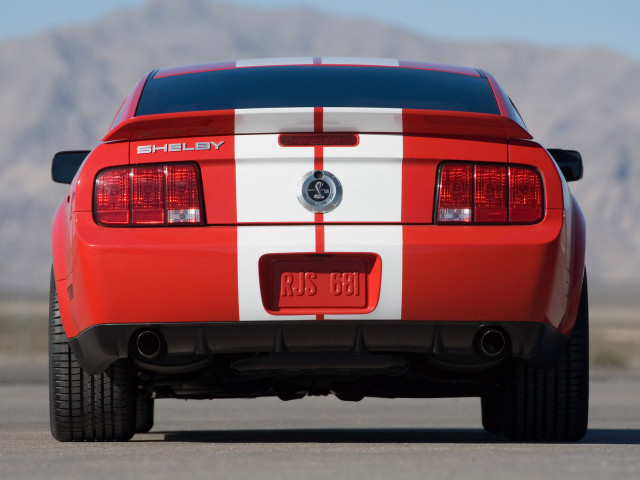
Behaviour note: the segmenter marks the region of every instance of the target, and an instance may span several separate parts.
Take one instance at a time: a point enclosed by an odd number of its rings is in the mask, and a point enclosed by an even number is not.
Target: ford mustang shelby
[[[566,183],[582,177],[582,161],[577,151],[547,150],[534,141],[509,97],[489,73],[475,68],[391,60],[328,58],[298,58],[228,62],[160,69],[144,75],[121,106],[103,142],[91,152],[60,152],[52,162],[53,180],[71,184],[54,217],[50,313],[50,406],[52,435],[59,440],[125,440],[152,427],[155,398],[201,399],[276,396],[283,400],[330,394],[350,402],[369,397],[480,397],[483,428],[513,440],[542,441],[578,440],[586,433],[588,405],[588,324],[584,218]]]

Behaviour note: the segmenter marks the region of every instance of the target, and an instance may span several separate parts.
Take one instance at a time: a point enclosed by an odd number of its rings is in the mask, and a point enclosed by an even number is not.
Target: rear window
[[[184,74],[150,79],[143,90],[136,114],[137,116],[153,114],[213,110],[257,108],[310,107],[361,107],[422,109],[500,114],[495,98],[486,78],[447,72],[406,68],[335,66],[272,66],[228,69]]]

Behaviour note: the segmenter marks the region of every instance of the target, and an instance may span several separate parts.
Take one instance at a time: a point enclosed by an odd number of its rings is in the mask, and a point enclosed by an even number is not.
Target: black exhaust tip
[[[146,359],[152,359],[156,358],[161,354],[163,347],[163,339],[159,334],[150,330],[140,332],[136,339],[136,347],[139,355]]]
[[[501,329],[489,328],[480,331],[478,334],[478,344],[480,353],[486,357],[491,358],[499,357],[506,353],[508,345],[507,335]]]

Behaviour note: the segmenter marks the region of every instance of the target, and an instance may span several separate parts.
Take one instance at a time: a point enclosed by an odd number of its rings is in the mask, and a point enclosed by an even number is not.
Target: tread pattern
[[[587,281],[585,274],[579,309],[573,332],[564,351],[557,362],[553,366],[546,370],[533,367],[522,361],[513,362],[507,376],[503,400],[504,412],[502,422],[502,431],[511,441],[578,441],[586,434],[588,419],[589,374],[589,341]]]
[[[139,392],[136,399],[136,420],[135,433],[146,433],[150,431],[154,423],[154,399],[144,394]]]
[[[125,360],[118,360],[103,373],[96,375],[91,375],[81,369],[69,344],[61,322],[54,277],[52,272],[50,291],[49,314],[49,379],[50,425],[53,437],[60,441],[127,441],[134,435],[135,422],[134,397],[135,393],[131,364]]]
[[[489,433],[494,434],[498,434],[502,432],[502,423],[503,419],[502,414],[502,405],[499,397],[493,393],[489,396],[485,396],[481,397],[482,426]]]

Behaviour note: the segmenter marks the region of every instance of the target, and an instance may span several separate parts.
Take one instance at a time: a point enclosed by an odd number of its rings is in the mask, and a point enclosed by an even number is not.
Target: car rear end
[[[79,362],[87,372],[98,375],[118,359],[133,359],[146,381],[145,388],[157,396],[200,398],[276,395],[286,399],[329,392],[349,401],[368,396],[483,396],[495,376],[512,358],[540,366],[552,364],[565,346],[574,325],[585,263],[580,253],[582,218],[551,155],[530,137],[513,106],[492,77],[481,70],[410,63],[354,65],[335,59],[311,59],[309,65],[219,64],[156,71],[144,77],[123,106],[104,143],[89,155],[54,220],[54,269],[63,327]],[[228,101],[229,90],[254,92]]]

